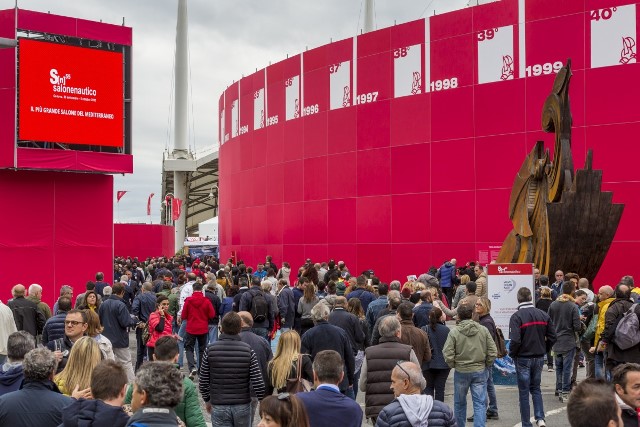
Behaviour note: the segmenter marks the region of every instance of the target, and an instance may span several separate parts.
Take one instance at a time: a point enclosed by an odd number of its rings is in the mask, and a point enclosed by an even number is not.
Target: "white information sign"
[[[516,312],[518,307],[517,295],[518,289],[525,287],[530,288],[533,297],[534,293],[534,287],[533,264],[488,264],[488,297],[492,305],[490,313],[498,327],[502,329],[506,339],[508,339],[509,322],[512,314]]]

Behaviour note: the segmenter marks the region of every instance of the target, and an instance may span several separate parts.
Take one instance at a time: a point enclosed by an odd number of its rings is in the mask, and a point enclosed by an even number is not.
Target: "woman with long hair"
[[[491,306],[491,301],[485,297],[480,297],[475,304],[475,311],[479,318],[478,322],[482,325],[486,327],[494,340],[495,341],[497,333],[495,322],[490,314]],[[498,415],[497,400],[495,388],[493,381],[493,366],[489,367],[488,369],[487,391],[489,400],[488,408],[486,413],[487,419],[498,419]]]
[[[432,358],[430,362],[425,362],[422,367],[424,376],[427,382],[426,394],[433,396],[435,400],[443,402],[444,398],[445,385],[450,372],[450,368],[445,361],[443,354],[443,348],[447,339],[450,330],[445,323],[446,317],[440,308],[434,307],[429,314],[429,324],[421,329],[427,332],[432,349]]]
[[[97,342],[103,355],[103,359],[115,360],[112,344],[110,340],[106,336],[102,335],[103,328],[100,321],[98,314],[92,310],[86,309],[84,311],[87,317],[87,323],[88,325],[86,334]]]
[[[102,353],[97,342],[92,337],[84,336],[74,343],[71,349],[67,363],[64,369],[54,377],[54,381],[62,393],[69,396],[76,390],[84,390],[90,387],[92,370],[103,360]]]
[[[305,285],[303,295],[298,302],[297,312],[301,315],[301,330],[300,335],[302,336],[306,331],[314,326],[313,322],[311,318],[311,311],[314,306],[320,301],[319,297],[315,294],[315,285],[308,281]]]
[[[356,396],[357,398],[358,388],[355,384],[358,384],[364,357],[364,349],[370,345],[371,338],[371,334],[369,326],[359,298],[351,298],[348,302],[347,311],[353,314],[358,318],[360,326],[364,332],[365,338],[364,342],[358,346],[358,351],[355,357],[354,381],[354,386],[353,389],[355,398]]]
[[[94,312],[98,311],[100,305],[100,301],[95,291],[91,290],[90,291],[86,291],[83,302],[78,308],[79,309],[84,310],[89,309]]]
[[[156,300],[156,310],[152,313],[149,316],[148,324],[149,338],[146,344],[147,350],[148,360],[153,361],[153,355],[155,347],[155,343],[160,337],[170,335],[172,334],[172,325],[173,317],[168,311],[169,303],[168,299],[165,295],[159,294]]]
[[[313,375],[312,362],[308,354],[300,354],[301,341],[300,336],[295,330],[288,330],[280,335],[277,346],[275,355],[268,365],[268,370],[269,384],[267,384],[267,395],[272,394],[274,389],[279,393],[286,391],[287,379],[297,378],[297,374],[298,359],[301,358],[301,378],[313,382]]]
[[[260,402],[260,407],[259,412],[261,419],[257,427],[309,427],[309,420],[304,406],[300,400],[293,395],[287,393],[283,393],[276,396],[268,396]]]

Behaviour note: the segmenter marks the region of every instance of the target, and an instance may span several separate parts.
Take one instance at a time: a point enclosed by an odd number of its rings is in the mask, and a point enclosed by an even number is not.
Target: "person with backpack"
[[[510,341],[509,354],[515,363],[518,385],[521,421],[523,427],[531,427],[530,414],[529,393],[531,393],[534,410],[534,415],[537,427],[545,426],[543,401],[540,387],[542,372],[545,362],[545,356],[556,341],[555,329],[548,314],[541,310],[534,307],[532,301],[532,294],[530,289],[524,287],[519,289],[517,294],[518,310],[511,316],[509,324],[509,335]]]
[[[605,314],[605,325],[602,337],[602,342],[604,347],[607,351],[606,366],[606,370],[609,374],[616,366],[629,362],[637,362],[640,358],[640,344],[635,337],[638,333],[638,316],[640,316],[640,306],[632,303],[631,296],[631,290],[629,286],[621,283],[616,287],[615,294],[615,299],[609,306]],[[634,312],[636,318],[632,317]]]
[[[264,291],[262,291],[260,278],[253,277],[252,282],[252,286],[245,292],[241,296],[239,304],[239,311],[248,311],[253,317],[254,324],[251,330],[257,335],[267,339],[269,333],[272,329],[274,324],[274,318],[275,314],[265,296]]]

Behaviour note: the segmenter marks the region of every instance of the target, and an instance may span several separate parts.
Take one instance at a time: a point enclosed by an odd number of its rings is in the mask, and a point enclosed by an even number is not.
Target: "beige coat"
[[[483,272],[477,277],[475,282],[477,286],[475,294],[479,297],[488,297],[488,285],[487,276],[485,272]]]

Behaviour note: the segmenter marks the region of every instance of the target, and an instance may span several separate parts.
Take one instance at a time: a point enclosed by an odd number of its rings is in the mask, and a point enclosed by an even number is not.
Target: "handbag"
[[[302,392],[308,392],[312,389],[312,384],[308,381],[302,378],[301,379],[302,367],[302,359],[303,355],[299,353],[296,368],[296,377],[287,379],[286,384],[286,391],[291,394],[294,394]]]

